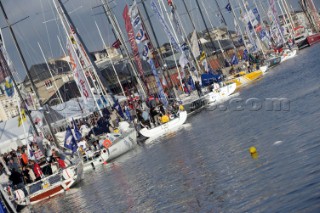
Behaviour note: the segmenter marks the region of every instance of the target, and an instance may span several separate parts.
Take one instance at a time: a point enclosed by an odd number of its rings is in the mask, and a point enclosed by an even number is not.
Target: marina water
[[[264,105],[258,110],[248,104],[243,104],[243,110],[238,110],[228,102],[216,109],[208,108],[189,118],[183,128],[172,135],[153,141],[148,141],[115,161],[85,174],[85,178],[79,186],[59,196],[33,206],[31,212],[150,212],[320,212],[320,89],[320,45],[300,51],[297,57],[284,63],[270,71],[260,80],[241,90],[236,98],[244,101],[254,98]],[[265,98],[284,98],[290,102],[290,108],[269,110],[264,107]],[[248,150],[252,146],[256,147],[259,155],[252,158]]]

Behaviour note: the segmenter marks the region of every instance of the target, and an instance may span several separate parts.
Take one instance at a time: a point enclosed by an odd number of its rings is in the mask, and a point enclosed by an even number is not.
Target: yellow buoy
[[[258,152],[257,151],[255,147],[253,146],[249,148],[249,150],[250,154],[254,154]]]

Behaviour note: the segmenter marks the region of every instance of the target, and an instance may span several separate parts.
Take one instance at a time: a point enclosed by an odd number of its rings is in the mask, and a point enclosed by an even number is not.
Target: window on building
[[[46,88],[48,89],[52,88],[53,85],[51,80],[46,80],[45,83]]]

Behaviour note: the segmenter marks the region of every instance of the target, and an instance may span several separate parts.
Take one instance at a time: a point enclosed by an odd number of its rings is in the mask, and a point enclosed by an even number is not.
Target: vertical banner
[[[158,72],[155,66],[153,59],[151,59],[147,62],[150,64],[151,68],[152,71],[155,78],[156,82],[159,92],[159,96],[161,101],[166,108],[168,106],[168,102],[163,89],[160,79],[158,75]]]
[[[1,38],[2,33],[0,33],[0,82],[1,82],[5,81],[4,88],[3,88],[5,92],[8,97],[13,97],[14,93],[14,89],[12,80],[10,77],[10,68],[7,61],[5,56],[7,55],[3,45],[2,36]]]
[[[134,56],[135,61],[137,65],[138,71],[140,75],[141,78],[144,79],[144,73],[140,57],[139,56],[139,52],[138,47],[136,41],[135,35],[131,21],[129,14],[129,10],[128,5],[126,5],[123,12],[123,19],[124,17],[126,31],[128,35],[129,40]]]
[[[181,51],[179,46],[172,33],[169,28],[167,23],[166,22],[164,18],[161,14],[154,0],[151,3],[151,7],[154,13],[157,15],[158,19],[162,25],[166,34],[170,41],[170,42],[175,50],[178,52],[180,52]]]
[[[86,78],[81,66],[76,58],[79,57],[79,53],[78,49],[73,48],[72,45],[74,45],[75,40],[70,40],[68,39],[67,45],[67,49],[69,53],[70,58],[70,62],[73,75],[75,81],[81,94],[82,100],[83,98],[84,103],[87,103],[90,98],[93,98],[92,95],[90,86],[86,80],[85,78]],[[72,35],[71,38],[73,38]],[[76,53],[75,51],[76,49]]]

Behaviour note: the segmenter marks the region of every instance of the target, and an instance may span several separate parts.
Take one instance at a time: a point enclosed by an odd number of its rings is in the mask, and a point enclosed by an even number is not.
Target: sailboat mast
[[[196,31],[196,28],[193,20],[191,16],[189,11],[185,2],[185,0],[182,0],[182,2],[186,11],[192,25],[194,31],[195,29]]]
[[[196,0],[196,3],[201,16],[201,18],[203,22],[207,33],[209,37],[210,42],[212,45],[214,49],[215,47],[214,42],[212,38],[208,27],[206,21],[205,23],[205,19],[200,6],[198,0]],[[226,59],[226,57],[224,53],[224,51],[221,46],[220,44],[220,48],[222,52],[224,59]]]
[[[70,34],[69,36],[69,31],[67,27],[68,23],[65,23],[68,21],[64,19],[64,17],[65,11],[64,11],[60,1],[58,0],[53,0],[54,2],[55,7],[58,13],[58,15],[60,18],[60,20],[64,29],[66,33],[66,35],[68,39],[68,41],[71,41]],[[93,92],[92,92],[90,84],[86,74],[84,73],[84,77],[85,81],[89,87],[90,87],[89,92],[92,96],[98,110],[100,115],[102,116],[102,111],[101,113],[100,107]],[[81,66],[82,66],[80,61],[78,57],[77,57],[73,59],[76,60],[77,60]],[[70,45],[70,49],[73,49],[74,52],[76,52],[73,45]],[[84,70],[83,69],[79,72],[84,72]],[[94,87],[96,89],[95,84],[93,81]],[[91,77],[92,78],[91,72],[89,72]],[[69,28],[71,28],[70,25]],[[60,11],[59,9],[60,7]]]
[[[93,67],[92,72],[90,70],[88,74],[92,76],[92,80],[94,81],[93,76],[97,80],[99,88],[97,88],[97,91],[102,90],[101,92],[105,95],[107,95],[104,85],[108,88],[108,92],[111,93],[111,91],[105,79],[99,71],[98,73],[98,69],[91,56],[83,40],[74,25],[71,18],[70,17],[61,1],[62,0],[53,0],[56,6],[56,10],[58,11],[60,18],[61,22],[66,22],[63,24],[67,34],[69,35],[71,29],[74,31],[78,38],[82,46],[84,54],[90,64],[89,66]],[[94,86],[96,87],[97,86],[93,81]],[[65,27],[69,26],[68,27],[68,28]],[[69,32],[68,30],[69,27]]]
[[[63,103],[63,99],[61,95],[60,90],[57,85],[54,77],[51,70],[47,60],[45,56],[41,46],[39,42],[38,41],[38,45],[42,55],[44,59],[49,72],[54,85],[55,85],[56,91],[57,89],[58,96],[61,102],[62,103]]]
[[[210,17],[206,8],[203,4],[203,2],[201,2],[205,12],[207,16],[212,29],[214,28],[213,23],[211,21]],[[227,58],[226,58],[224,50],[219,39],[217,39],[217,42],[222,53],[224,60],[227,60]],[[202,9],[200,8],[199,8],[200,10]]]
[[[233,7],[232,0],[228,0],[229,5],[230,3],[232,13],[233,15],[234,21],[237,26],[235,26],[240,32],[242,40],[247,51],[248,50],[249,50],[246,43],[245,38],[243,34],[243,32],[240,26],[236,15],[234,10],[235,8]]]
[[[108,50],[107,52],[107,47],[102,35],[99,27],[96,21],[95,24],[97,28],[99,35],[102,41],[104,47],[107,53],[111,64],[116,77],[119,85],[121,89],[123,97],[124,96],[126,96],[125,93],[125,92],[122,85],[117,72],[116,70],[112,59],[109,55]]]
[[[133,61],[130,55],[127,45],[126,45],[124,37],[120,27],[119,26],[116,19],[112,13],[111,9],[107,0],[101,0],[102,4],[103,4],[104,12],[105,12],[107,17],[111,22],[111,24],[117,35],[121,43],[124,47],[125,52],[129,60],[129,63],[132,69],[136,79],[141,89],[142,95],[145,97],[143,98],[147,98],[146,85],[143,85],[141,79],[138,77],[137,70],[133,65]]]
[[[26,62],[21,49],[18,43],[14,32],[12,28],[12,26],[9,22],[9,20],[2,3],[2,1],[0,1],[0,7],[4,16],[6,23],[7,24],[11,35],[14,41],[14,43],[15,45],[21,60],[24,68],[26,71],[26,73],[31,83],[31,86],[39,102],[40,107],[42,107],[42,101],[41,101],[36,87],[31,76]],[[59,144],[57,140],[55,135],[53,134],[53,130],[51,124],[49,123],[45,112],[42,114],[44,115],[44,119],[47,125],[48,125],[49,131],[52,136],[57,147],[59,147]],[[38,137],[39,135],[36,128],[34,127],[36,133]],[[12,79],[15,85],[16,85],[14,79]],[[32,122],[32,118],[30,114],[31,123]],[[12,74],[11,75],[13,78]]]
[[[231,41],[233,45],[235,53],[237,52],[236,46],[232,38],[230,31],[229,32],[228,27],[225,19],[223,14],[222,14],[220,6],[218,2],[216,1],[218,0],[215,0],[217,8],[218,8],[219,12],[224,24],[226,27],[227,33],[229,37],[229,38]]]
[[[177,94],[176,93],[173,81],[172,82],[171,76],[166,65],[165,65],[166,63],[164,59],[163,58],[162,52],[160,46],[158,39],[155,33],[154,27],[150,19],[150,17],[145,5],[145,0],[142,0],[141,2],[148,21],[151,29],[151,31],[156,43],[157,51],[158,49],[160,54],[158,54],[160,59],[162,63],[162,66],[165,70],[167,77],[168,79],[169,77],[170,84],[171,84],[175,94]],[[142,19],[142,23],[145,25],[143,20]],[[150,40],[151,43],[151,38],[149,38]],[[146,26],[145,26],[145,30],[146,30]],[[140,16],[142,17],[141,14]]]
[[[258,42],[261,49],[262,53],[264,57],[265,58],[266,58],[265,53],[263,49],[262,43],[261,42],[254,28],[253,30],[256,37],[256,39]],[[249,14],[247,7],[244,1],[245,0],[242,0],[242,3],[246,12],[246,14]],[[253,25],[251,20],[249,17],[249,21],[252,27],[253,27]],[[240,4],[241,6],[241,3]]]

